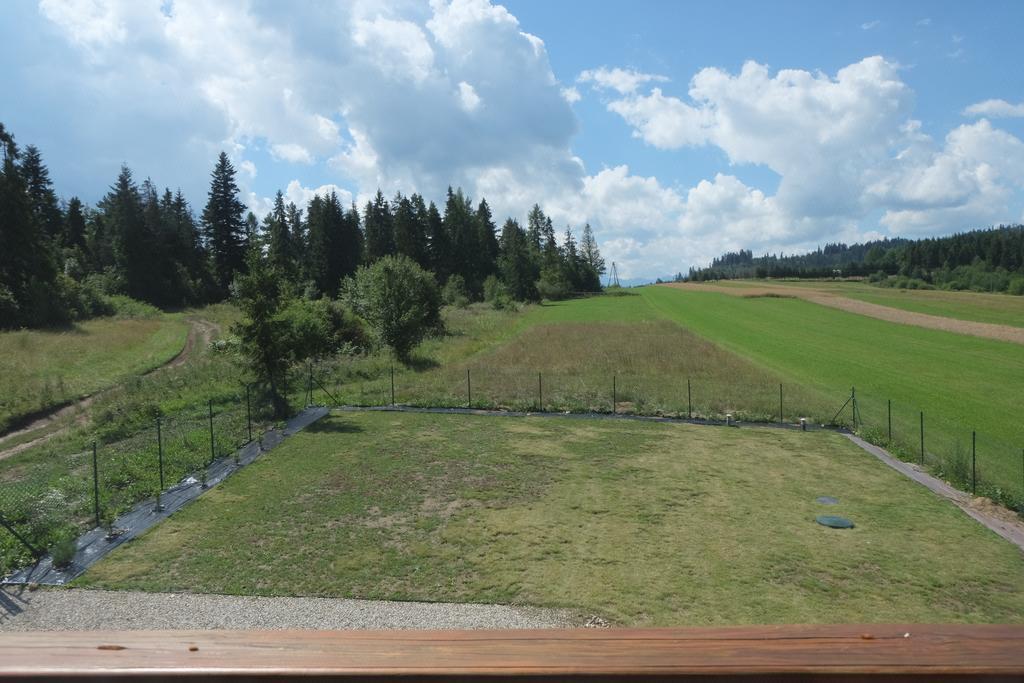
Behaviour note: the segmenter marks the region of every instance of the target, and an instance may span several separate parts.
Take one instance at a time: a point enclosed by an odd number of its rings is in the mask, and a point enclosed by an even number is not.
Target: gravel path
[[[478,604],[426,603],[283,597],[275,598],[195,594],[181,594],[69,589],[42,589],[31,591],[23,587],[7,586],[0,590],[0,632],[13,631],[203,629],[484,629],[561,628],[584,625],[580,615],[565,610]]]

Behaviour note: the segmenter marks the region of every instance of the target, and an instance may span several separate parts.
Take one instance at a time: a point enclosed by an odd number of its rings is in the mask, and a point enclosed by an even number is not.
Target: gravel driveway
[[[68,589],[43,589],[31,591],[22,586],[0,588],[0,631],[63,630],[247,629],[482,629],[558,628],[584,625],[580,615],[564,610],[477,604],[425,603],[316,598],[227,596],[221,595],[154,593]]]

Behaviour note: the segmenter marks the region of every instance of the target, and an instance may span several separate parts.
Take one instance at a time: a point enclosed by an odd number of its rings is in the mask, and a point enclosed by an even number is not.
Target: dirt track
[[[663,285],[685,290],[715,292],[741,297],[774,296],[801,299],[853,313],[891,322],[1020,344],[1024,344],[1024,328],[964,320],[909,311],[852,299],[832,292],[801,287],[791,287],[766,283],[748,287],[733,287],[702,283],[670,283]]]
[[[10,457],[30,448],[39,445],[68,430],[71,426],[85,424],[88,420],[88,408],[98,394],[94,394],[58,408],[40,417],[25,427],[7,434],[0,436],[0,448],[5,443],[36,432],[42,431],[59,422],[65,422],[62,426],[24,442],[0,451],[0,460]],[[197,345],[208,346],[218,328],[216,324],[203,320],[193,320],[183,348],[176,356],[162,365],[145,373],[147,375],[158,371],[183,365],[193,354]]]

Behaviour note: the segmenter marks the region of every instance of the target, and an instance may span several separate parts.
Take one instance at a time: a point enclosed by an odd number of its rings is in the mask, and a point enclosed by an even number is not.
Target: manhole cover
[[[817,503],[828,505],[834,505],[839,503],[838,499],[834,497],[830,496],[821,496],[816,499]]]
[[[847,518],[831,515],[816,516],[815,521],[820,524],[831,528],[842,529],[854,528],[854,523]]]

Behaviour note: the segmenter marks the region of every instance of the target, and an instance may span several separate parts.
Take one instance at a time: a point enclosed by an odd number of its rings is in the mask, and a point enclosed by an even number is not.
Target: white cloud
[[[968,106],[964,111],[964,115],[971,116],[986,116],[994,118],[1009,117],[1024,117],[1024,102],[1017,104],[1012,104],[1002,99],[990,99]]]
[[[926,17],[921,19],[916,22],[916,26],[921,27],[926,27],[930,26],[932,22],[931,18]]]
[[[280,143],[271,145],[271,154],[276,159],[293,163],[311,164],[314,160],[312,155],[306,148],[301,145],[293,143]]]
[[[594,87],[601,89],[612,89],[623,95],[631,94],[641,85],[650,82],[666,82],[670,80],[665,76],[643,73],[628,69],[600,67],[596,69],[586,70],[579,74],[577,81],[581,83],[592,83]]]
[[[861,24],[861,29],[867,31],[877,27],[882,23],[878,20],[873,20]]]
[[[472,86],[464,81],[460,81],[458,85],[457,95],[460,101],[460,105],[463,110],[468,113],[472,113],[478,109],[481,103],[481,99]]]
[[[924,233],[1008,218],[1024,172],[1020,140],[984,120],[958,128],[936,143],[910,118],[914,94],[901,78],[898,64],[873,56],[829,74],[746,63],[737,74],[711,67],[695,73],[685,92],[673,92],[667,77],[607,66],[583,72],[576,81],[600,91],[608,107],[642,142],[675,155],[700,144],[720,148],[733,167],[686,188],[632,172],[624,163],[589,173],[571,148],[578,124],[571,105],[581,98],[577,87],[557,82],[543,40],[524,31],[509,10],[482,0],[433,0],[428,8],[401,2],[216,4],[179,0],[168,6],[158,0],[109,2],[43,0],[39,10],[87,60],[68,66],[66,83],[106,99],[104,130],[140,128],[130,143],[170,140],[177,165],[202,186],[218,149],[227,149],[250,186],[257,168],[245,153],[264,148],[276,159],[305,165],[326,158],[329,176],[304,185],[298,178],[287,184],[287,198],[303,208],[314,193],[335,189],[344,200],[362,202],[379,187],[387,194],[416,191],[441,200],[448,185],[461,186],[476,200],[486,195],[498,221],[540,203],[562,229],[589,221],[624,277],[668,274],[726,250],[789,251],[830,239],[853,240],[886,229]],[[744,164],[768,168],[780,177],[774,195],[742,182]],[[128,155],[105,137],[96,147],[117,163]],[[263,215],[271,202],[263,193],[249,192],[249,205]],[[967,113],[995,117],[998,106],[980,102]],[[274,167],[261,161],[260,182],[274,177]]]

